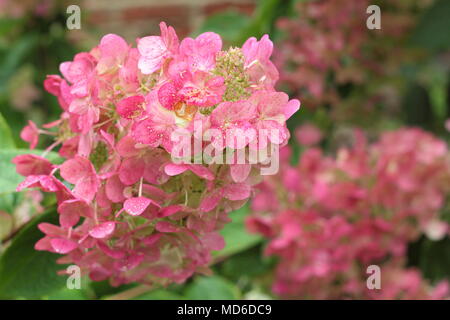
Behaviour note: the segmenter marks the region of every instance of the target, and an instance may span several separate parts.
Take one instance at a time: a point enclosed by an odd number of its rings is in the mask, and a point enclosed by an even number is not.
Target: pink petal
[[[119,177],[121,182],[126,185],[131,185],[139,181],[142,177],[144,173],[145,168],[145,164],[144,160],[138,157],[134,157],[132,158],[128,158],[123,161],[119,170]]]
[[[138,66],[143,74],[150,74],[158,70],[161,66],[162,61],[164,57],[167,52],[167,49],[161,37],[157,36],[148,36],[138,40],[138,49],[141,56],[139,59]]]
[[[216,232],[212,232],[210,233],[204,234],[202,238],[202,242],[208,249],[213,250],[222,250],[225,246],[225,242],[224,238],[218,233]]]
[[[113,233],[115,229],[115,224],[117,223],[110,221],[99,224],[89,231],[89,234],[94,238],[98,239],[102,239],[107,237]]]
[[[117,259],[121,259],[125,256],[126,252],[123,250],[116,250],[112,249],[106,244],[100,241],[98,241],[97,244],[100,249],[106,254],[112,258]]]
[[[154,244],[161,238],[163,234],[159,233],[155,233],[157,234],[153,234],[143,239],[142,242],[148,246],[150,246]]]
[[[180,174],[188,170],[188,166],[183,164],[177,164],[169,163],[164,167],[164,171],[167,175],[171,176],[175,176]]]
[[[116,148],[120,156],[128,158],[133,157],[139,154],[140,150],[136,149],[135,144],[136,146],[136,141],[130,136],[125,136],[117,143]]]
[[[12,161],[16,166],[16,172],[23,176],[36,175],[49,175],[53,168],[53,165],[46,159],[36,155],[28,154],[20,155],[15,157]]]
[[[170,216],[181,211],[185,208],[183,205],[171,205],[164,208],[158,212],[158,217],[160,218]]]
[[[286,120],[288,119],[295,113],[299,110],[300,106],[300,101],[296,99],[292,99],[294,100],[290,100],[286,106],[284,108],[284,113]]]
[[[236,183],[234,184],[229,184],[225,186],[224,185],[223,191],[224,195],[227,199],[235,201],[238,200],[243,200],[249,198],[250,196],[251,189],[249,185],[244,183]]]
[[[177,232],[180,231],[180,227],[174,225],[166,221],[160,221],[156,224],[155,228],[157,231],[167,233]]]
[[[152,202],[153,201],[149,199],[144,197],[136,197],[128,199],[124,202],[124,207],[125,211],[132,215],[136,216],[142,214]]]
[[[29,143],[30,145],[30,149],[34,149],[38,143],[39,136],[39,132],[37,126],[30,120],[29,119],[28,124],[28,125],[23,128],[20,134],[21,139]]]
[[[172,110],[175,103],[177,103],[180,99],[177,93],[178,93],[179,88],[172,82],[167,82],[160,87],[158,91],[158,97],[160,104],[164,107],[169,110]]]
[[[118,102],[116,107],[118,114],[122,117],[130,120],[140,115],[143,110],[144,110],[144,106],[145,100],[143,96],[131,96],[121,100]]]
[[[204,198],[203,199],[200,205],[200,211],[205,212],[209,212],[213,210],[219,203],[222,198],[222,193],[217,191],[210,194],[209,194]]]
[[[60,88],[61,82],[64,80],[58,75],[47,75],[47,77],[44,81],[44,86],[45,90],[55,96],[59,96],[60,94]]]
[[[214,174],[207,168],[201,165],[188,165],[188,168],[195,174],[200,177],[210,181],[214,180]]]
[[[72,240],[60,238],[55,238],[50,241],[51,246],[54,249],[56,253],[65,254],[66,254],[74,250],[78,247],[78,244]]]
[[[64,179],[70,183],[74,184],[78,182],[78,181],[86,176],[91,174],[93,170],[93,167],[91,163],[87,158],[76,156],[74,159],[70,159],[63,163],[60,167],[60,171],[61,175]]]
[[[125,199],[124,192],[125,186],[120,180],[118,175],[114,175],[106,181],[105,189],[106,195],[108,199],[115,203],[123,202]]]
[[[230,171],[233,181],[238,183],[242,182],[246,180],[251,170],[252,165],[248,164],[235,164],[230,166]]]

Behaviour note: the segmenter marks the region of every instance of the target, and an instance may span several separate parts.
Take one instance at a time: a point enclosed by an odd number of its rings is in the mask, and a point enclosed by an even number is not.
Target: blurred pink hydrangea
[[[272,43],[266,35],[259,41],[251,37],[242,47],[223,50],[220,35],[209,32],[179,41],[174,29],[162,22],[160,36],[149,36],[137,40],[137,48],[132,47],[117,35],[109,34],[102,38],[99,45],[88,52],[77,53],[73,60],[60,64],[62,76],[49,75],[44,84],[46,90],[57,97],[63,111],[59,120],[45,125],[41,130],[32,122],[22,131],[22,138],[35,148],[40,134],[50,134],[56,140],[46,151],[59,147],[59,155],[66,160],[60,165],[52,164],[44,157],[24,154],[13,159],[18,172],[27,177],[17,189],[34,188],[57,194],[59,225],[43,223],[38,226],[45,235],[36,245],[36,249],[64,254],[59,262],[76,264],[95,281],[109,279],[113,285],[135,282],[164,285],[173,282],[181,283],[196,272],[207,272],[212,250],[221,250],[225,242],[218,232],[229,219],[227,213],[242,206],[253,193],[253,186],[260,181],[259,169],[262,161],[241,164],[234,160],[224,163],[197,161],[194,154],[175,162],[172,156],[180,144],[173,136],[180,131],[190,135],[184,146],[207,146],[207,140],[201,140],[208,129],[218,133],[230,131],[239,135],[240,130],[275,130],[280,133],[264,143],[259,135],[249,137],[239,145],[226,140],[226,147],[219,138],[211,142],[216,148],[216,156],[240,149],[247,150],[256,139],[260,149],[286,145],[289,135],[285,121],[300,108],[299,100],[288,100],[287,95],[273,89],[279,75],[269,59],[272,52]]]
[[[359,86],[352,98],[362,98],[355,103],[357,112],[361,112],[361,104],[369,104],[373,99],[367,99],[368,95],[375,98],[383,95],[387,85],[393,85],[396,73],[403,77],[399,72],[400,64],[416,58],[416,50],[402,44],[415,26],[417,15],[432,1],[426,0],[412,0],[384,2],[380,4],[382,15],[381,30],[368,30],[366,24],[367,8],[374,3],[368,0],[323,0],[319,1],[300,1],[296,3],[296,17],[282,17],[276,22],[279,29],[287,35],[278,43],[274,61],[280,72],[280,84],[288,88],[294,94],[300,95],[304,104],[311,108],[327,104],[337,108],[341,99],[349,100],[349,93],[343,98],[341,87],[349,87],[349,84]]]
[[[441,239],[448,234],[448,224],[440,219],[440,212],[450,191],[450,155],[445,142],[419,129],[412,128],[383,133],[378,142],[368,146],[361,132],[357,132],[354,146],[350,149],[340,149],[335,158],[323,155],[320,149],[310,148],[303,153],[298,164],[294,166],[289,165],[290,149],[284,147],[280,174],[269,177],[259,186],[260,192],[254,197],[252,208],[256,213],[247,220],[248,229],[261,234],[269,239],[266,254],[280,257],[272,290],[280,296],[292,298],[356,298],[407,299],[442,298],[450,296],[446,282],[433,289],[417,270],[405,267],[408,243],[417,240],[423,233],[433,240]],[[381,266],[381,290],[368,290],[366,286],[366,268],[373,264]]]

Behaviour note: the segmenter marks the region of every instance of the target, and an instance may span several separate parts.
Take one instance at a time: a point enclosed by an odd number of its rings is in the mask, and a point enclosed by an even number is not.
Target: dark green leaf
[[[134,299],[139,300],[179,300],[183,299],[183,297],[173,292],[166,290],[161,289],[157,289],[139,296]]]
[[[245,206],[240,209],[236,211],[229,214],[229,216],[233,221],[225,226],[221,233],[225,240],[226,245],[223,250],[214,252],[215,257],[219,259],[227,256],[232,255],[245,250],[255,245],[260,242],[262,238],[258,235],[248,233],[245,227],[245,219],[248,213],[248,206]]]
[[[428,239],[424,239],[420,249],[419,265],[425,276],[433,281],[438,281],[444,279],[448,279],[450,276],[450,240],[447,236],[445,239],[438,241],[432,241]]]
[[[194,280],[187,288],[184,295],[184,298],[192,300],[232,300],[239,299],[241,294],[236,286],[230,282],[223,278],[218,276],[213,276],[209,277],[199,277]]]
[[[57,223],[58,216],[55,210],[51,210],[33,220],[15,237],[12,243],[3,254],[0,259],[0,296],[2,297],[35,299],[52,293],[62,288],[66,282],[66,277],[57,275],[57,271],[64,269],[65,266],[56,264],[56,259],[62,256],[48,252],[35,250],[34,246],[37,241],[43,237],[43,233],[37,228],[38,224],[44,222]]]
[[[11,149],[15,148],[15,146],[12,134],[10,129],[6,121],[0,112],[0,149],[4,149],[8,148]]]
[[[419,46],[434,50],[444,50],[450,48],[450,1],[446,0],[438,0],[433,5],[423,16],[412,37],[412,43]]]

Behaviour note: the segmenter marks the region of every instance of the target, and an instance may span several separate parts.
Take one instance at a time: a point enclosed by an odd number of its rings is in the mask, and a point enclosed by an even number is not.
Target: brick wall
[[[134,41],[136,38],[151,34],[159,34],[159,29],[158,25],[160,21],[164,21],[175,28],[179,37],[184,37],[201,25],[204,20],[207,16],[224,10],[233,9],[245,14],[251,14],[255,7],[256,0],[140,0],[84,0],[80,5],[83,14],[87,13],[86,16],[89,27],[89,32],[95,37],[107,33],[115,33],[121,35],[129,41]]]

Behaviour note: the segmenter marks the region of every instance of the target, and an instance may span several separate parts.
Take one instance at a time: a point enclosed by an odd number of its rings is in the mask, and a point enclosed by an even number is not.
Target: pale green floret
[[[102,142],[99,142],[91,154],[89,158],[97,172],[99,171],[103,164],[107,161],[109,156],[108,154],[108,150],[106,144]]]
[[[223,101],[236,101],[248,98],[251,94],[249,89],[250,85],[249,77],[245,70],[244,66],[245,58],[240,48],[231,48],[227,51],[221,52],[216,58],[216,66],[212,73],[223,77],[226,86],[226,90],[223,96]]]

